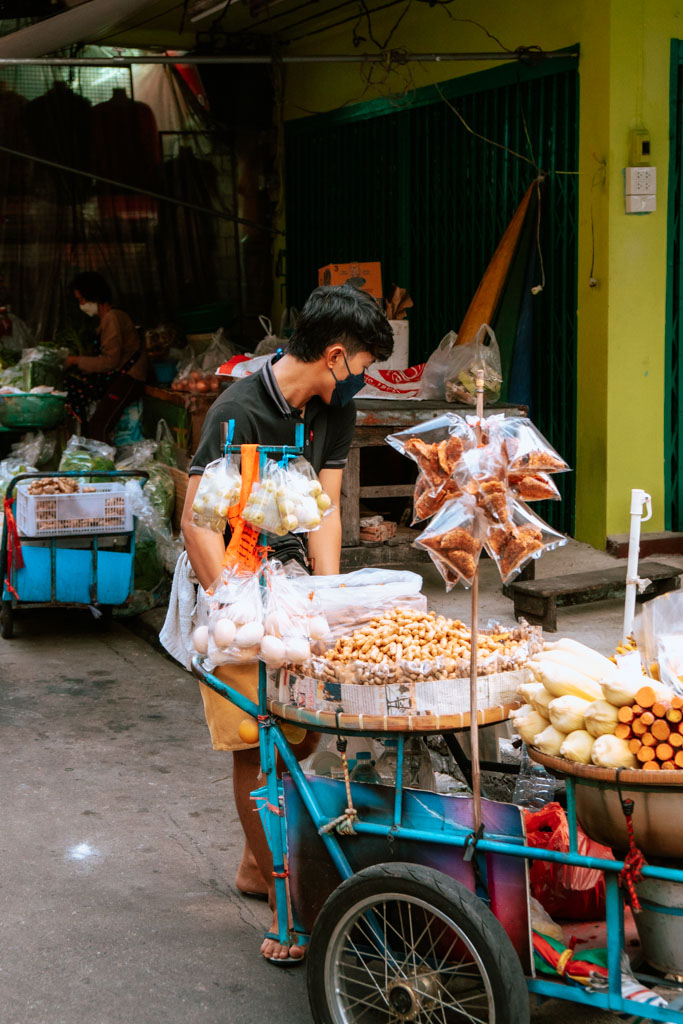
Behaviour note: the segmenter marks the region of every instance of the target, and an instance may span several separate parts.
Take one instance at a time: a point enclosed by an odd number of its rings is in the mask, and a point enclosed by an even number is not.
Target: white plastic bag
[[[445,382],[449,377],[453,357],[452,353],[457,344],[457,336],[453,331],[449,331],[429,358],[426,363],[423,370],[418,398],[422,400],[445,400]]]
[[[483,324],[472,342],[458,346],[451,352],[451,365],[445,384],[445,396],[447,401],[461,404],[476,405],[477,397],[477,379],[480,374],[483,379],[485,403],[490,404],[499,399],[502,381],[502,374],[499,348],[494,332],[487,324]]]
[[[371,619],[396,607],[413,608],[419,611],[427,611],[427,598],[421,593],[423,578],[414,572],[374,568],[365,568],[346,574],[295,578],[292,583],[304,593],[313,592],[319,597],[322,612],[328,621],[333,639],[344,636]]]

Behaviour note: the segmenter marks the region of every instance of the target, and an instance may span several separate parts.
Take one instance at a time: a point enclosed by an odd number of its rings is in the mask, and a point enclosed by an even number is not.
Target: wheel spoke
[[[355,946],[352,939],[349,936],[347,940],[352,945],[357,956],[361,961],[369,978],[372,980],[373,984],[380,996],[382,998],[386,1000],[385,994],[383,993],[374,976],[367,966],[362,958],[360,953]]]

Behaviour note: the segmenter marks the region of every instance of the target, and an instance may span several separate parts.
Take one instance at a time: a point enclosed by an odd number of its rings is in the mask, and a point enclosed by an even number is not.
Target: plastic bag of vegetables
[[[63,451],[58,468],[61,471],[78,472],[84,474],[96,472],[112,472],[115,468],[114,459],[116,450],[102,441],[72,435]],[[90,477],[88,482],[98,482],[97,477]]]

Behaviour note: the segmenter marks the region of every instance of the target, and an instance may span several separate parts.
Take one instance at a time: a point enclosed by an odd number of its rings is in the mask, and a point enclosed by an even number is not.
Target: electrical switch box
[[[625,167],[625,213],[649,213],[656,211],[656,168],[647,166]]]
[[[627,167],[625,173],[625,191],[626,195],[656,195],[656,167],[640,166],[642,167]]]

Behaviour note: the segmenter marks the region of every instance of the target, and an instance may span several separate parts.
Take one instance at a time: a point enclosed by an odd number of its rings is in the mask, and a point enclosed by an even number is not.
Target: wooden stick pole
[[[481,827],[482,821],[480,756],[479,750],[478,713],[478,697],[477,693],[478,675],[478,612],[479,590],[479,570],[477,566],[471,590],[471,647],[470,670],[470,735],[472,778],[472,787],[474,810],[474,821],[475,833]],[[482,373],[478,373],[476,378],[477,390],[477,416],[480,421],[483,417],[484,393],[484,382]],[[477,428],[478,440],[481,440],[481,429]]]

